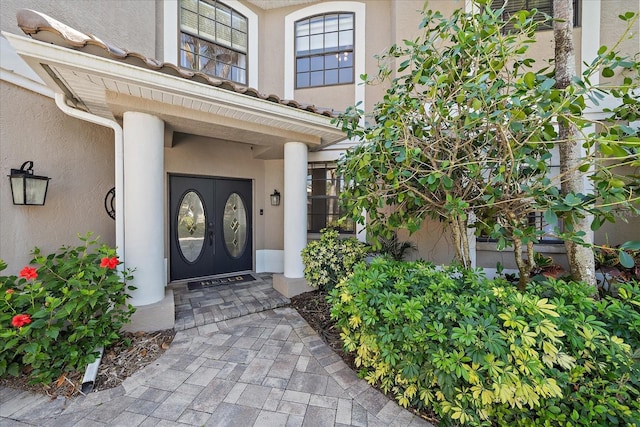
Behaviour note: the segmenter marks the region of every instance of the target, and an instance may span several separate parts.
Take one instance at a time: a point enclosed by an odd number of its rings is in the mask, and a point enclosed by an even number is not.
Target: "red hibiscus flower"
[[[31,318],[29,314],[18,314],[13,317],[11,323],[13,327],[19,328],[30,323],[31,323]]]
[[[118,265],[119,261],[117,257],[110,257],[112,258],[106,257],[102,257],[100,267],[111,269],[115,269]]]
[[[14,289],[7,289],[6,292],[6,294],[13,294],[15,292]]]
[[[37,273],[35,268],[27,266],[26,266],[19,272],[20,277],[26,278],[28,280],[37,278]]]

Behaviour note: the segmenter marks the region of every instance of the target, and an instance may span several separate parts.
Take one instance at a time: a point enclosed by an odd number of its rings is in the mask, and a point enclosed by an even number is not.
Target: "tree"
[[[606,162],[596,163],[595,149],[569,169],[591,172],[599,194],[589,195],[573,191],[562,195],[559,189],[569,170],[552,179],[549,173],[550,149],[560,140],[554,126],[560,119],[573,123],[582,131],[588,123],[582,117],[586,99],[595,89],[586,80],[565,89],[557,88],[551,70],[533,70],[534,61],[526,56],[528,48],[535,40],[535,11],[517,11],[506,23],[502,19],[502,10],[492,10],[489,0],[476,0],[478,10],[473,13],[457,10],[447,19],[438,12],[425,10],[421,26],[424,31],[422,36],[401,46],[394,45],[381,57],[377,77],[367,82],[388,81],[390,87],[369,115],[353,106],[338,120],[349,136],[362,142],[349,150],[339,166],[348,184],[340,197],[349,215],[358,222],[364,223],[363,210],[367,216],[367,230],[375,242],[378,236],[388,239],[399,226],[415,232],[427,217],[442,221],[452,233],[458,259],[467,267],[471,264],[466,230],[471,226],[496,240],[499,249],[512,245],[520,274],[520,288],[526,286],[534,261],[533,246],[543,233],[528,221],[531,213],[543,210],[548,223],[563,218],[570,226],[559,237],[579,240],[583,234],[571,227],[581,215],[592,214],[597,221],[614,220],[611,205],[630,206],[634,193],[632,181],[614,185]],[[588,147],[616,147],[626,154],[616,160],[635,159],[628,126],[612,124],[604,127],[604,134],[584,138]],[[603,66],[639,69],[637,61],[623,61],[614,53],[602,48],[590,72]],[[618,96],[632,101],[620,103],[626,115],[639,104],[630,94],[637,79],[626,81]],[[604,207],[595,203],[596,197],[603,201]],[[636,16],[625,16],[628,22]]]
[[[575,68],[575,58],[573,38],[573,0],[553,0],[554,19],[553,27],[555,42],[555,70],[556,88],[563,90],[570,86],[576,75]],[[565,196],[572,193],[577,194],[585,194],[584,175],[579,169],[584,158],[581,135],[575,123],[567,120],[558,121],[559,144],[560,166],[561,172],[565,177],[561,185],[561,194]],[[575,216],[574,221],[567,224],[577,233],[583,234],[584,244],[579,244],[574,240],[569,239],[565,241],[566,252],[571,273],[574,278],[592,285],[596,287],[594,254],[591,246],[593,242],[590,215]]]

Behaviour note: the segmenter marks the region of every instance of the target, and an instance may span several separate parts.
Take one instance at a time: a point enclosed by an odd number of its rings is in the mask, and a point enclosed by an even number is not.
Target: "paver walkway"
[[[403,409],[362,380],[330,349],[294,309],[286,307],[265,311],[178,332],[170,348],[155,362],[125,380],[120,387],[69,400],[64,399],[52,400],[46,397],[0,387],[0,426],[155,426],[281,426],[433,426],[424,420]]]

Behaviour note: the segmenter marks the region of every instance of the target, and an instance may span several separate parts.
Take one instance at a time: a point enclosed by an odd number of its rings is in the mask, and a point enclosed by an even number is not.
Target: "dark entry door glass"
[[[252,182],[247,180],[224,179],[181,176],[170,176],[170,231],[171,235],[170,252],[170,280],[177,280],[201,277],[252,269]]]

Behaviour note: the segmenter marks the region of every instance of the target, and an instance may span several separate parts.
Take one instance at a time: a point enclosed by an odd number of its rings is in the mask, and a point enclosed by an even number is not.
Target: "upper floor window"
[[[295,27],[296,88],[301,88],[351,83],[354,83],[354,13],[332,13],[315,16],[297,21]]]
[[[531,10],[535,8],[538,12],[534,17],[534,21],[538,22],[542,22],[546,20],[546,15],[553,17],[553,0],[508,0],[505,7],[505,0],[492,0],[492,8],[497,9],[504,6],[503,19],[506,21],[516,12],[523,10]],[[573,20],[574,27],[579,26],[579,0],[573,0],[574,19]],[[547,30],[552,29],[553,25],[552,21],[548,21],[538,26],[538,30]],[[504,30],[509,31],[513,29],[513,25],[507,25]]]
[[[203,72],[207,74],[236,82],[242,84],[247,84],[247,67],[248,23],[247,18],[233,9],[215,0],[180,0],[180,39],[179,56],[180,66]]]

